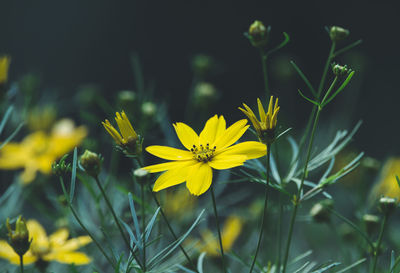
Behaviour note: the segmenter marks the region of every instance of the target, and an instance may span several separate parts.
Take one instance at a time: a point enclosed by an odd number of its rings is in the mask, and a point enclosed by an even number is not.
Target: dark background
[[[0,5],[0,53],[12,55],[10,81],[16,80],[26,72],[39,72],[46,87],[59,89],[71,96],[81,84],[97,83],[104,89],[104,96],[111,97],[120,89],[131,89],[135,86],[129,55],[135,51],[140,57],[147,82],[155,81],[157,98],[174,102],[169,109],[173,120],[180,120],[184,110],[184,101],[191,83],[193,74],[190,68],[191,57],[198,53],[207,53],[219,61],[220,71],[211,80],[221,92],[219,114],[230,115],[229,124],[242,115],[236,109],[243,101],[254,106],[255,99],[263,94],[263,85],[260,61],[257,50],[251,46],[243,34],[256,18],[272,26],[271,45],[281,42],[283,30],[291,36],[291,43],[272,58],[268,64],[273,93],[279,96],[282,105],[281,112],[287,123],[282,126],[302,130],[311,107],[301,100],[296,92],[297,88],[306,89],[298,76],[290,72],[289,60],[294,60],[317,86],[329,50],[330,42],[324,26],[339,25],[350,30],[351,34],[345,44],[361,38],[364,43],[350,54],[346,54],[337,60],[348,64],[357,71],[346,95],[342,93],[333,106],[328,106],[322,117],[321,128],[329,128],[330,123],[336,119],[335,127],[350,129],[361,118],[365,122],[355,138],[357,148],[366,151],[368,155],[382,158],[399,153],[397,108],[399,96],[398,83],[399,68],[398,21],[398,8],[394,1],[385,4],[363,1],[344,2],[330,1],[146,1],[77,0],[61,1],[49,0],[35,1],[2,1]],[[278,63],[283,64],[281,70],[289,71],[286,77],[279,77]]]

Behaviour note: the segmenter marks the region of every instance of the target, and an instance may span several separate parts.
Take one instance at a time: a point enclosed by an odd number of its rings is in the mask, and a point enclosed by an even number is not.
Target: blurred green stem
[[[23,260],[23,255],[19,255],[20,265],[20,269],[21,273],[25,272],[24,271]]]
[[[115,270],[115,266],[114,264],[110,257],[108,257],[108,256],[104,250],[101,245],[88,229],[85,226],[80,219],[77,213],[73,207],[71,203],[68,195],[65,188],[64,182],[62,177],[60,175],[60,182],[66,199],[69,207],[74,217],[83,230],[84,230],[93,241],[99,249],[100,251],[107,260],[112,266]]]
[[[221,255],[222,260],[223,272],[227,273],[226,265],[225,262],[225,258],[222,241],[218,216],[216,203],[214,191],[214,187],[212,185],[211,187],[211,194],[213,206],[216,223],[219,240]]]
[[[282,223],[283,211],[282,194],[281,192],[277,193],[279,194],[279,212],[277,229],[278,235],[277,234],[278,239],[277,246],[277,267],[279,270],[281,265],[282,239]]]
[[[293,201],[294,205],[294,207],[290,223],[289,232],[286,247],[283,265],[283,268],[282,273],[285,273],[286,271],[287,264],[290,248],[294,225],[297,213],[298,207],[300,204],[299,200],[303,187],[305,178],[307,177],[308,173],[308,164],[310,159],[312,147],[314,139],[316,129],[319,119],[320,113],[322,109],[323,108],[319,107],[318,108],[314,121],[310,139],[307,151],[307,154],[300,186],[298,190],[298,192]]]
[[[162,216],[168,228],[174,239],[174,240],[178,240],[178,238],[175,233],[166,216],[162,208],[160,203],[157,198],[155,194],[150,187],[150,184],[149,186],[149,191],[151,194],[155,202],[160,209],[161,216]],[[181,243],[179,246],[179,247],[182,252],[186,258],[192,268],[195,272],[198,272],[193,262],[183,247]]]
[[[373,249],[373,260],[372,273],[374,273],[376,272],[377,260],[379,254],[380,248],[382,241],[383,236],[386,226],[388,218],[388,212],[385,212],[384,218],[382,223],[379,235],[378,240],[375,247]]]
[[[145,200],[144,191],[144,187],[143,183],[140,184],[141,190],[141,200],[142,222],[142,233],[143,233],[142,237],[143,255],[143,269],[146,273],[146,252],[145,231],[146,226],[145,223]]]
[[[100,190],[113,217],[121,234],[126,245],[132,254],[136,261],[140,266],[142,268],[144,268],[142,264],[141,264],[139,260],[136,256],[132,248],[131,247],[129,242],[121,226],[118,218],[104,190],[98,178],[98,176],[93,176],[93,177],[95,180],[97,185]]]
[[[267,101],[269,99],[270,93],[268,83],[267,65],[267,58],[268,56],[263,49],[260,49],[260,52],[262,64],[263,77],[264,81],[264,85],[266,97]]]
[[[250,273],[252,272],[257,259],[257,257],[261,243],[262,239],[263,232],[265,224],[265,220],[267,211],[268,201],[269,178],[270,170],[270,159],[271,149],[270,151],[271,146],[269,143],[267,146],[266,167],[266,178],[265,193],[264,206],[261,223],[258,241],[255,254],[254,255],[253,261],[250,268]]]

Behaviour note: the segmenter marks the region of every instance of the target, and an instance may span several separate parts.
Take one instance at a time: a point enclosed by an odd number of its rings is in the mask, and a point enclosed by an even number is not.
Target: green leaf
[[[74,196],[76,180],[76,176],[77,162],[77,147],[75,147],[74,150],[73,156],[72,173],[71,178],[70,195],[70,202],[72,203]]]
[[[10,136],[8,137],[7,138],[2,144],[1,142],[0,149],[1,149],[10,141],[11,141],[20,130],[23,127],[24,123],[20,123],[18,126]]]
[[[284,47],[290,40],[290,39],[289,35],[285,32],[283,32],[284,38],[284,40],[276,47],[267,52],[266,55],[270,55],[270,54],[275,52]]]
[[[333,54],[332,58],[334,58],[343,53],[344,53],[349,50],[357,46],[363,42],[361,39],[359,40],[358,40],[343,48],[337,51]]]
[[[299,94],[306,100],[315,105],[318,107],[320,107],[320,104],[317,102],[309,98],[302,93],[300,89],[298,89]]]
[[[13,105],[9,106],[0,124],[0,134],[1,134],[11,114],[14,109]]]
[[[290,61],[291,64],[303,80],[311,92],[314,96],[315,97],[317,97],[317,93],[314,88],[310,82],[304,74],[300,69],[294,62],[295,61]]]
[[[367,260],[367,258],[363,258],[359,260],[352,264],[341,270],[336,272],[337,273],[343,273],[363,263]]]
[[[206,252],[202,252],[199,257],[198,259],[197,268],[197,269],[199,273],[203,273],[203,265],[204,259],[206,255]]]
[[[396,180],[398,184],[399,188],[400,186],[400,180],[398,176],[396,174]]]
[[[342,84],[331,97],[324,102],[322,106],[323,107],[325,106],[331,101],[346,87],[353,76],[355,72],[356,71],[352,71],[347,77],[345,81]]]

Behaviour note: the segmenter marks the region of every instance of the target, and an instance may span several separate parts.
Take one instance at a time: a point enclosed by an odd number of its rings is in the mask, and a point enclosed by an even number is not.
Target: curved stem
[[[250,273],[252,272],[255,264],[261,243],[265,222],[267,210],[268,200],[269,179],[270,169],[270,163],[269,165],[271,152],[270,149],[271,145],[267,145],[266,167],[266,180],[265,193],[264,206],[259,235],[258,241],[255,254],[250,268]]]
[[[227,271],[225,261],[225,257],[223,248],[222,239],[221,235],[219,222],[217,210],[215,197],[214,192],[214,188],[215,187],[211,186],[211,194],[213,206],[216,223],[218,233],[220,249],[221,253],[222,263],[223,268],[223,272],[227,273]]]
[[[372,273],[374,273],[376,272],[377,260],[379,251],[386,225],[388,218],[388,213],[386,212],[384,216],[384,218],[381,227],[377,243],[375,248],[373,248],[373,255],[374,257],[373,262]]]
[[[139,260],[136,256],[132,248],[131,247],[129,242],[121,226],[118,218],[104,190],[97,176],[94,176],[96,183],[100,190],[113,217],[121,234],[126,245],[132,254],[136,261],[140,266],[142,269],[143,267]]]
[[[155,194],[149,186],[149,191],[151,194],[155,202],[160,209],[161,216],[162,216],[170,232],[174,239],[174,240],[178,240],[178,238],[175,233],[166,216],[162,208],[160,203],[157,198]],[[179,247],[182,252],[186,258],[192,269],[193,270],[196,272],[198,272],[193,262],[190,257],[181,244],[180,243]]]

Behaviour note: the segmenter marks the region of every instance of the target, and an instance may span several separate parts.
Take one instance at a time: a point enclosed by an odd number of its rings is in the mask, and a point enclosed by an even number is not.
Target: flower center
[[[207,143],[204,147],[201,143],[199,146],[193,145],[192,149],[191,147],[191,151],[193,154],[195,159],[199,161],[200,162],[207,162],[211,160],[214,155],[215,149],[216,151],[216,146],[214,146],[211,150],[209,143]]]

